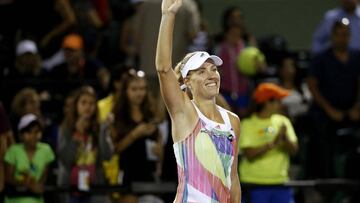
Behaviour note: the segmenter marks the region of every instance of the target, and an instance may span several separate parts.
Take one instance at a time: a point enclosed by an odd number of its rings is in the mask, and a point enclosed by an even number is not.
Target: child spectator
[[[76,93],[74,97],[73,107],[68,109],[72,111],[71,116],[63,125],[60,132],[58,151],[58,155],[62,169],[61,180],[59,180],[59,184],[63,186],[76,186],[79,190],[86,191],[90,189],[90,186],[101,184],[105,184],[105,180],[104,173],[102,169],[102,162],[105,160],[110,158],[112,152],[110,142],[108,141],[109,133],[106,126],[100,126],[97,115],[96,95],[94,89],[89,86],[82,86]],[[93,201],[98,197],[78,193],[70,193],[70,202],[78,202],[85,203]],[[99,197],[96,202],[105,201],[103,197]]]
[[[4,159],[6,171],[5,170],[6,184],[6,196],[5,203],[40,203],[44,202],[42,195],[47,174],[47,166],[55,159],[54,154],[49,145],[44,143],[39,142],[42,135],[42,126],[37,116],[33,114],[26,114],[19,120],[18,129],[22,143],[12,145],[7,151]],[[20,193],[14,188],[17,186],[25,187],[25,191]]]
[[[289,165],[289,156],[297,153],[298,149],[297,138],[291,123],[289,119],[282,115],[278,114],[280,109],[281,99],[289,95],[288,91],[274,84],[268,83],[261,83],[256,89],[254,93],[254,98],[257,105],[256,112],[250,118],[242,120],[242,130],[239,142],[240,149],[243,151],[244,157],[241,159],[239,168],[240,178],[243,184],[249,184],[254,185],[244,195],[245,202],[260,203],[268,203],[272,202],[281,203],[286,203],[293,202],[293,198],[291,188],[282,185],[289,180],[288,173]]]

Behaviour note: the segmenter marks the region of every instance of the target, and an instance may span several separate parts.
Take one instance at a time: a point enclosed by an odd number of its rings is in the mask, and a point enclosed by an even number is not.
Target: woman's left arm
[[[231,124],[233,127],[235,134],[236,137],[234,147],[234,159],[231,170],[231,191],[230,189],[231,197],[231,203],[240,203],[241,201],[241,188],[239,179],[238,174],[238,143],[240,136],[240,120],[237,115],[231,114],[230,119],[231,117]]]

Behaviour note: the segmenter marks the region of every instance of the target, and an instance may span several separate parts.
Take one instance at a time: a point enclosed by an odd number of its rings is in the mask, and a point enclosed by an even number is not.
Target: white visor
[[[198,51],[200,52],[196,52],[193,56],[192,55],[181,70],[181,74],[184,79],[187,75],[189,71],[194,70],[195,70],[201,67],[201,66],[207,59],[211,59],[214,63],[217,66],[221,66],[223,63],[222,59],[219,57],[215,55],[210,55],[206,52],[202,51]]]
[[[24,54],[27,53],[37,54],[38,52],[37,46],[36,45],[34,41],[28,40],[22,40],[24,41],[20,41],[17,46],[16,51],[16,55],[19,56]]]
[[[30,113],[28,114],[27,114],[22,117],[21,117],[20,121],[18,125],[18,130],[20,131],[25,128],[29,126],[29,124],[33,122],[38,120],[38,117],[37,119],[36,115]]]

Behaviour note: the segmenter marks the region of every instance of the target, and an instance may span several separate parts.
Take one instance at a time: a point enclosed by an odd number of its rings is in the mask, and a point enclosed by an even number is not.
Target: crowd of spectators
[[[84,191],[95,185],[121,185],[128,187],[134,182],[177,181],[175,158],[173,152],[169,120],[162,101],[154,62],[157,37],[161,14],[161,0],[48,0],[44,1],[28,0],[7,0],[0,3],[0,202],[123,202],[127,203],[144,202],[172,202],[173,196],[139,195],[131,191],[110,194],[92,195],[75,191],[68,193],[41,196],[45,185],[53,185],[61,187],[74,187]],[[274,147],[266,145],[263,153],[252,156],[248,149],[250,133],[257,134],[257,127],[269,130],[273,124],[280,131],[284,121],[290,133],[290,140],[297,141],[296,151],[290,160],[289,175],[292,180],[305,179],[347,178],[360,181],[360,127],[360,5],[357,0],[341,0],[339,7],[327,12],[314,33],[312,48],[306,53],[288,49],[286,39],[280,36],[258,39],[248,30],[240,7],[227,7],[222,16],[221,32],[214,35],[208,32],[208,23],[202,13],[204,7],[199,0],[183,0],[183,6],[177,16],[174,34],[173,61],[175,65],[187,52],[203,50],[217,55],[225,61],[219,71],[222,75],[219,101],[225,108],[229,108],[244,120],[240,146],[240,179],[251,180],[247,174],[252,161],[257,158],[264,160]],[[270,106],[259,108],[254,96],[255,89],[264,82],[276,84],[290,92],[286,97],[276,98],[282,106],[275,112],[283,114],[275,116],[276,124],[270,120],[263,121],[253,113],[273,114]],[[331,193],[317,189],[311,197],[295,190],[295,202],[359,202],[359,195],[355,193]],[[254,73],[243,72],[239,64],[239,56],[250,48],[256,48],[262,52],[265,61],[258,55],[252,56]],[[26,187],[25,193],[17,191],[14,186]]]

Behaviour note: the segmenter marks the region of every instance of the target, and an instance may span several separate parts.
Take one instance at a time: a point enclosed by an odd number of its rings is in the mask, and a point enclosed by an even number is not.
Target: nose
[[[217,79],[218,77],[217,71],[211,70],[207,70],[207,75],[209,79]]]

